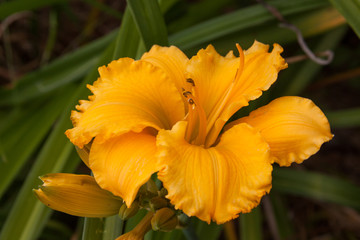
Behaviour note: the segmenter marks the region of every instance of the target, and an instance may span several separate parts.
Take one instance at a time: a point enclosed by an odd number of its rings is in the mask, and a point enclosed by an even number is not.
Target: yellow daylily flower
[[[273,161],[285,167],[293,162],[300,163],[319,150],[321,144],[332,138],[328,121],[322,112],[310,100],[298,97],[285,97],[277,99],[246,117],[224,126],[233,114],[253,100],[257,98],[275,82],[279,71],[288,66],[280,55],[282,48],[276,43],[270,53],[269,46],[256,41],[246,52],[238,44],[239,57],[235,57],[231,51],[223,58],[210,44],[206,49],[202,49],[189,60],[182,51],[175,47],[165,47],[155,46],[138,61],[128,58],[122,58],[99,68],[100,78],[89,87],[93,94],[88,100],[82,100],[71,116],[74,127],[66,131],[67,137],[80,149],[86,147],[86,151],[80,152],[86,163],[92,170],[97,184],[102,188],[122,198],[129,208],[136,198],[139,188],[149,180],[151,175],[157,172],[159,178],[168,192],[166,196],[174,207],[181,210],[189,216],[195,216],[204,221],[222,223],[237,217],[239,213],[246,213],[259,204],[262,196],[270,191],[272,166]]]

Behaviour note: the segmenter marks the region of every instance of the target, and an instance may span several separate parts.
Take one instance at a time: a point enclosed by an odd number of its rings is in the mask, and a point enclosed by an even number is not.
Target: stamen
[[[239,81],[240,77],[242,74],[244,67],[244,54],[242,49],[240,45],[236,44],[239,54],[239,67],[237,70],[234,78],[227,90],[223,98],[218,102],[209,116],[208,127],[207,125],[206,135],[207,135],[205,143],[205,147],[209,147],[210,146],[215,142],[217,137],[221,130],[221,126],[220,128],[215,130],[214,126],[215,122],[219,117],[227,103],[229,98],[233,94],[233,90],[236,86]]]
[[[201,106],[199,104],[197,97],[193,95],[190,91],[185,91],[185,88],[182,95],[187,98],[187,101],[189,105],[188,110],[187,119],[188,123],[187,130],[185,136],[186,140],[190,143],[194,143],[195,144],[200,145],[204,144],[206,135],[206,117],[205,112]]]
[[[192,85],[194,87],[195,87],[195,83],[194,83],[193,79],[189,78],[185,80]]]

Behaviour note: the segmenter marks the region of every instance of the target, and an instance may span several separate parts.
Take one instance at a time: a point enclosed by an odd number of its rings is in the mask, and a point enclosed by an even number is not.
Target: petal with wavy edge
[[[209,148],[189,144],[184,139],[185,132],[187,123],[181,121],[174,126],[172,130],[160,130],[156,140],[159,151],[159,163],[161,168],[157,176],[163,183],[168,192],[167,196],[175,206],[175,208],[183,210],[185,214],[196,217],[209,223],[212,220],[222,223],[237,217],[240,212],[246,213],[259,204],[261,197],[271,189],[271,177],[272,167],[270,161],[268,145],[257,131],[247,124],[239,124],[223,134],[219,142],[215,147]]]
[[[189,62],[186,71],[186,77],[194,80],[197,93],[192,93],[196,95],[205,111],[207,118],[213,110],[216,104],[222,99],[234,78],[238,67],[239,67],[239,58],[233,57],[230,52],[227,57],[223,57],[216,52],[215,48],[211,44],[205,49],[200,49],[197,55],[192,57]]]
[[[182,99],[177,90],[174,83],[163,70],[145,61],[135,61],[129,58],[123,58],[112,62],[107,66],[99,67],[100,78],[91,86],[88,86],[94,95],[89,97],[90,101],[80,101],[80,105],[76,107],[78,111],[73,111],[71,117],[75,128],[67,130],[66,134],[73,143],[81,148],[93,138],[96,136],[99,142],[124,133],[129,131],[140,132],[146,127],[152,127],[156,129],[169,129],[179,120],[183,118],[184,114],[184,108]]]
[[[115,197],[107,191],[100,188],[93,177],[86,175],[81,175],[62,173],[56,173],[52,174],[48,174],[41,177],[43,184],[39,189],[34,190],[35,193],[39,200],[52,209],[72,215],[84,217],[105,217],[117,214],[122,204],[122,200]]]
[[[287,65],[284,60],[280,55],[282,49],[278,44],[274,44],[274,49],[269,53],[269,46],[255,41],[251,48],[244,52],[244,64],[242,73],[236,82],[228,97],[223,104],[224,108],[219,113],[213,126],[208,126],[209,135],[206,144],[207,146],[211,146],[215,141],[223,126],[233,114],[243,106],[247,106],[249,101],[257,98],[275,82],[279,71],[287,67]],[[198,97],[208,117],[213,118],[213,114],[217,111],[218,103],[224,101],[223,96],[227,95],[227,91],[233,83],[239,64],[239,58],[233,57],[232,53],[228,53],[225,57],[220,56],[210,44],[205,50],[200,50],[196,56],[190,59],[187,69],[188,77],[193,79],[199,92]]]
[[[185,54],[178,48],[174,46],[167,47],[163,47],[156,45],[154,45],[149,52],[144,53],[144,54],[140,59],[149,62],[156,66],[162,68],[174,82],[180,94],[182,94],[182,88],[184,88],[186,84],[185,72],[186,66],[189,60]]]
[[[288,166],[293,162],[301,163],[319,150],[322,144],[332,139],[329,123],[327,119],[320,109],[309,99],[298,97],[282,97],[272,101],[267,105],[251,112],[249,116],[240,119],[230,124],[247,123],[258,130],[270,146],[271,153],[277,163],[282,166]]]
[[[152,174],[158,170],[155,154],[156,150],[155,137],[145,132],[137,133],[130,132],[119,136],[109,139],[104,142],[98,142],[96,136],[91,148],[89,162],[95,178],[98,184],[103,188],[124,199],[124,200],[129,208],[135,197],[140,187],[148,181]]]

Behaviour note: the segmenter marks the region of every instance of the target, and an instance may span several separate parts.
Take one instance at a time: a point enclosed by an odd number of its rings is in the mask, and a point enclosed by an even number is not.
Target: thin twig
[[[290,57],[288,57],[285,59],[287,63],[291,64],[292,63],[296,63],[310,58],[306,55],[304,54],[302,55],[298,55]],[[327,50],[322,52],[316,53],[314,54],[318,57],[328,56],[330,51],[332,53],[331,51]]]
[[[2,35],[6,29],[7,29],[10,24],[20,19],[31,15],[32,13],[28,11],[23,11],[11,15],[1,22],[0,27],[0,37],[1,39]]]
[[[324,54],[325,58],[326,59],[317,57],[311,50],[306,43],[302,34],[299,28],[298,28],[294,25],[288,22],[276,8],[262,0],[256,0],[256,1],[264,6],[280,23],[279,25],[280,27],[289,29],[295,33],[297,37],[297,40],[301,48],[308,57],[309,58],[316,63],[320,65],[326,65],[332,62],[334,53],[330,50],[325,51]]]

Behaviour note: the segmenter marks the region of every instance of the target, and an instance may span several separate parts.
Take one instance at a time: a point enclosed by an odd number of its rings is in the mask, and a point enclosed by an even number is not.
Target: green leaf
[[[353,109],[347,109],[336,111],[330,112],[326,112],[325,116],[326,115],[330,123],[330,126],[334,128],[352,127],[356,127],[360,126],[360,108],[355,108]]]
[[[116,45],[113,56],[113,59],[116,59],[124,57],[135,56],[137,52],[140,40],[140,37],[138,32],[133,30],[137,27],[136,26],[134,20],[130,12],[129,8],[128,7],[125,11],[124,16],[122,21],[122,25],[116,39]],[[124,36],[128,36],[125,39]],[[131,41],[128,40],[131,39]]]
[[[0,135],[0,145],[2,149],[2,153],[4,160],[0,162],[0,174],[1,178],[0,185],[0,196],[2,196],[4,192],[15,177],[24,164],[38,147],[51,127],[65,105],[64,100],[71,96],[75,92],[70,90],[66,92],[64,91],[60,92],[44,105],[43,103],[41,107],[37,105],[22,112],[17,119],[9,119],[12,120],[11,124],[8,124],[7,129]]]
[[[351,207],[360,210],[360,187],[355,185],[348,181],[333,177],[318,173],[307,171],[297,171],[292,169],[280,168],[274,168],[273,175],[273,185],[272,190],[277,192],[302,196],[326,202],[331,202]]]
[[[128,0],[128,5],[132,14],[134,20],[138,31],[145,46],[148,51],[155,43],[162,46],[168,46],[168,40],[166,26],[159,6],[157,0]]]
[[[198,236],[199,240],[214,240],[218,239],[223,228],[223,226],[222,225],[218,225],[214,223],[207,224],[207,223],[195,218],[192,218],[192,222],[193,220],[195,227],[194,225],[196,236]]]
[[[49,137],[41,151],[29,175],[26,180],[4,225],[0,236],[0,240],[15,239],[23,240],[36,239],[39,230],[50,211],[46,206],[36,199],[31,190],[39,184],[38,176],[52,172],[61,172],[64,167],[69,156],[68,151],[74,149],[73,145],[66,138],[64,134],[65,130],[71,128],[70,117],[70,113],[79,99],[85,99],[89,92],[86,87],[86,84],[93,81],[98,77],[97,68],[94,68],[87,76],[77,90],[73,97],[69,99],[68,104],[58,122],[56,127]],[[116,44],[120,44],[118,41],[109,45],[100,58],[97,66],[104,65],[111,61],[113,56]],[[125,40],[121,44],[134,39],[125,39],[128,37],[124,35]],[[78,157],[75,161],[79,161]],[[134,51],[133,55],[137,54]]]
[[[269,23],[254,27],[251,31],[244,30],[216,40],[212,43],[220,53],[226,54],[230,50],[236,50],[235,43],[240,43],[243,48],[246,48],[252,45],[255,39],[258,41],[265,43],[277,43],[282,45],[296,41],[296,34],[287,29],[279,27],[277,22],[271,22]],[[328,31],[346,23],[346,22],[342,15],[333,7],[327,7],[318,9],[288,17],[287,20],[299,28],[305,38],[306,38],[322,34]],[[191,51],[196,53],[197,49],[192,48]],[[285,47],[285,54],[287,49]]]
[[[28,10],[33,10],[44,7],[56,4],[66,3],[69,1],[67,0],[38,0],[34,1],[22,0],[13,0],[15,1],[10,1],[1,3],[0,6],[0,20],[4,19],[8,16],[15,13]]]
[[[82,0],[84,1],[96,8],[102,11],[107,14],[107,15],[112,16],[120,20],[122,19],[122,13],[119,12],[105,4],[100,1],[96,0]]]
[[[103,233],[104,229],[105,220],[102,218],[85,218],[84,225],[84,227],[82,235],[82,240],[102,240]]]
[[[356,33],[359,38],[360,38],[360,0],[330,0],[334,7],[336,7],[339,12],[345,17],[349,24]]]
[[[204,43],[209,42],[232,33],[266,23],[275,18],[261,5],[255,5],[238,10],[233,12],[201,23],[174,34],[169,37],[170,44],[177,46],[184,50]],[[300,13],[328,5],[328,2],[324,0],[315,1],[309,0],[295,0],[291,1],[269,1],[270,4],[279,9],[280,12],[285,16]]]
[[[275,224],[276,222],[278,232],[281,239],[290,239],[292,235],[293,237],[294,235],[294,227],[292,224],[291,220],[289,219],[287,206],[284,201],[279,195],[274,192],[271,192],[269,196],[275,219]]]
[[[258,207],[253,209],[250,213],[242,214],[240,216],[240,233],[241,239],[252,240],[259,240],[263,239],[262,236],[262,214],[261,209],[258,205]]]
[[[104,234],[103,235],[102,240],[113,240],[120,236],[122,234],[123,224],[124,226],[124,221],[120,219],[118,215],[116,215],[106,218],[104,230]]]
[[[101,52],[110,42],[114,40],[116,36],[116,32],[115,31],[79,49],[73,53],[70,53],[61,57],[49,64],[38,70],[28,74],[17,81],[17,85],[13,89],[7,90],[0,88],[0,106],[17,105],[52,92],[60,87],[67,85],[84,76],[89,70],[95,66]]]

